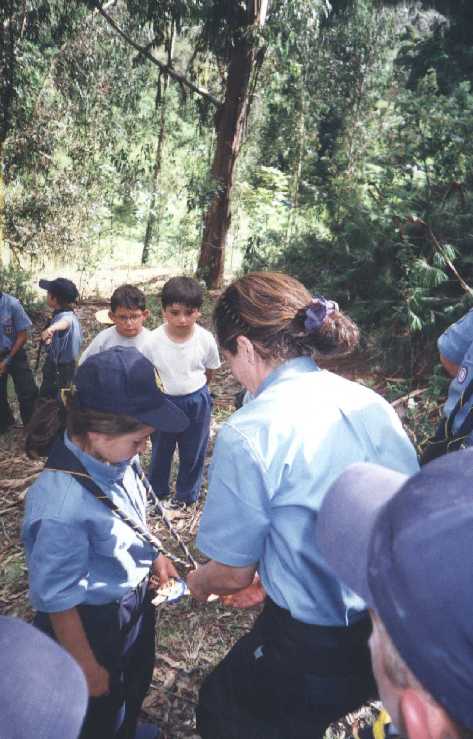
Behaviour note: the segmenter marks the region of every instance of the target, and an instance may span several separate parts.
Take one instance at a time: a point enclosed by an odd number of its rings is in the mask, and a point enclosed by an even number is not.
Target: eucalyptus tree
[[[149,29],[149,41],[145,44],[139,43],[117,23],[113,11],[106,12],[99,0],[86,0],[97,9],[123,39],[134,47],[142,57],[157,65],[174,83],[200,97],[205,105],[212,107],[214,112],[215,146],[209,179],[213,182],[212,191],[203,220],[203,232],[197,271],[211,287],[218,287],[222,282],[226,239],[231,223],[231,198],[236,166],[249,123],[251,104],[271,34],[269,29],[273,7],[276,15],[303,18],[305,14],[328,12],[328,0],[314,0],[310,4],[299,0],[276,0],[272,6],[269,0],[231,0],[225,3],[214,0],[204,3],[193,0],[181,0],[175,3],[168,0],[150,0],[145,3],[134,0],[127,0],[126,5],[131,18],[138,24]],[[185,35],[194,48],[185,71],[176,68],[175,63],[159,59],[159,48],[164,44],[165,30],[172,21],[176,30],[176,37]],[[210,54],[215,61],[216,72],[212,79],[214,90],[209,92],[199,81],[195,62],[204,54]]]
[[[0,259],[4,245],[5,203],[5,145],[12,130],[25,129],[34,115],[37,96],[41,94],[43,80],[47,76],[59,53],[63,42],[72,34],[84,11],[79,5],[72,7],[64,0],[4,0],[0,5],[0,202]]]

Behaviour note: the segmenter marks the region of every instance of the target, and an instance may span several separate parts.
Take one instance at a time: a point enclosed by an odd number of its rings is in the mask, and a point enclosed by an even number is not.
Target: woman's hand
[[[243,609],[254,607],[261,604],[266,599],[266,593],[258,575],[256,574],[252,583],[245,588],[232,594],[220,596],[221,602],[225,605]]]
[[[102,667],[99,663],[95,661],[87,665],[81,664],[86,678],[90,696],[96,698],[108,694],[110,691],[110,676],[106,669]]]
[[[164,555],[160,554],[152,563],[151,574],[153,578],[157,578],[159,582],[158,587],[166,584],[170,578],[174,578],[179,579],[179,575],[172,562]]]

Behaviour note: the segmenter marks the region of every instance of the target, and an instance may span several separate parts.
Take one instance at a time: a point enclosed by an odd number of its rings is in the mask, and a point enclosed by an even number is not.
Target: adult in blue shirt
[[[28,330],[32,324],[20,301],[12,295],[0,292],[0,433],[4,433],[14,422],[14,418],[8,402],[8,375],[12,377],[19,404],[21,417],[24,425],[28,423],[32,415],[38,392],[24,347],[28,336]]]
[[[211,468],[208,495],[197,540],[198,547],[211,561],[191,573],[188,581],[192,594],[204,603],[211,593],[226,597],[227,602],[243,607],[265,598],[265,606],[250,632],[239,641],[205,681],[200,692],[197,714],[198,733],[205,739],[310,739],[323,735],[328,725],[358,706],[375,692],[367,644],[370,628],[365,604],[337,580],[314,544],[313,532],[321,502],[331,483],[354,461],[372,461],[409,475],[418,469],[416,454],[391,406],[373,391],[319,368],[312,355],[346,352],[358,342],[358,329],[333,301],[313,297],[295,279],[279,273],[251,273],[231,284],[218,301],[214,316],[218,340],[234,375],[255,397],[226,421],[218,435]]]
[[[449,387],[447,400],[442,410],[442,418],[433,437],[428,442],[423,449],[421,459],[423,464],[447,452],[473,445],[473,310],[471,310],[459,320],[450,326],[439,338],[437,343],[440,355],[441,364],[452,379]]]

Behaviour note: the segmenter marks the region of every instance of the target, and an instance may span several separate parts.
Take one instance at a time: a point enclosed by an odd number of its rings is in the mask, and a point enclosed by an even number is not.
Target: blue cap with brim
[[[53,295],[69,303],[72,303],[77,301],[79,297],[79,293],[75,284],[70,279],[60,277],[50,281],[43,279],[39,280],[39,287],[46,290]]]
[[[440,458],[425,466],[410,478],[377,465],[365,463],[351,465],[329,489],[322,504],[316,527],[317,546],[336,575],[378,613],[398,651],[417,679],[454,720],[468,728],[473,729],[473,605],[472,586],[473,556],[473,450],[463,450]]]
[[[189,419],[172,401],[168,400],[158,387],[159,377],[152,363],[133,347],[118,346],[90,356],[79,367],[74,378],[75,390],[74,398],[81,408],[128,416],[155,429],[167,432],[182,432],[189,426]]]

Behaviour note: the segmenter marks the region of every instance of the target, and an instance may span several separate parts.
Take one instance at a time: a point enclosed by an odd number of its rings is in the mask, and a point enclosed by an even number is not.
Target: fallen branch
[[[411,398],[417,397],[427,391],[428,387],[412,391],[401,397],[392,402],[391,405],[394,409],[395,408],[407,401]]]

